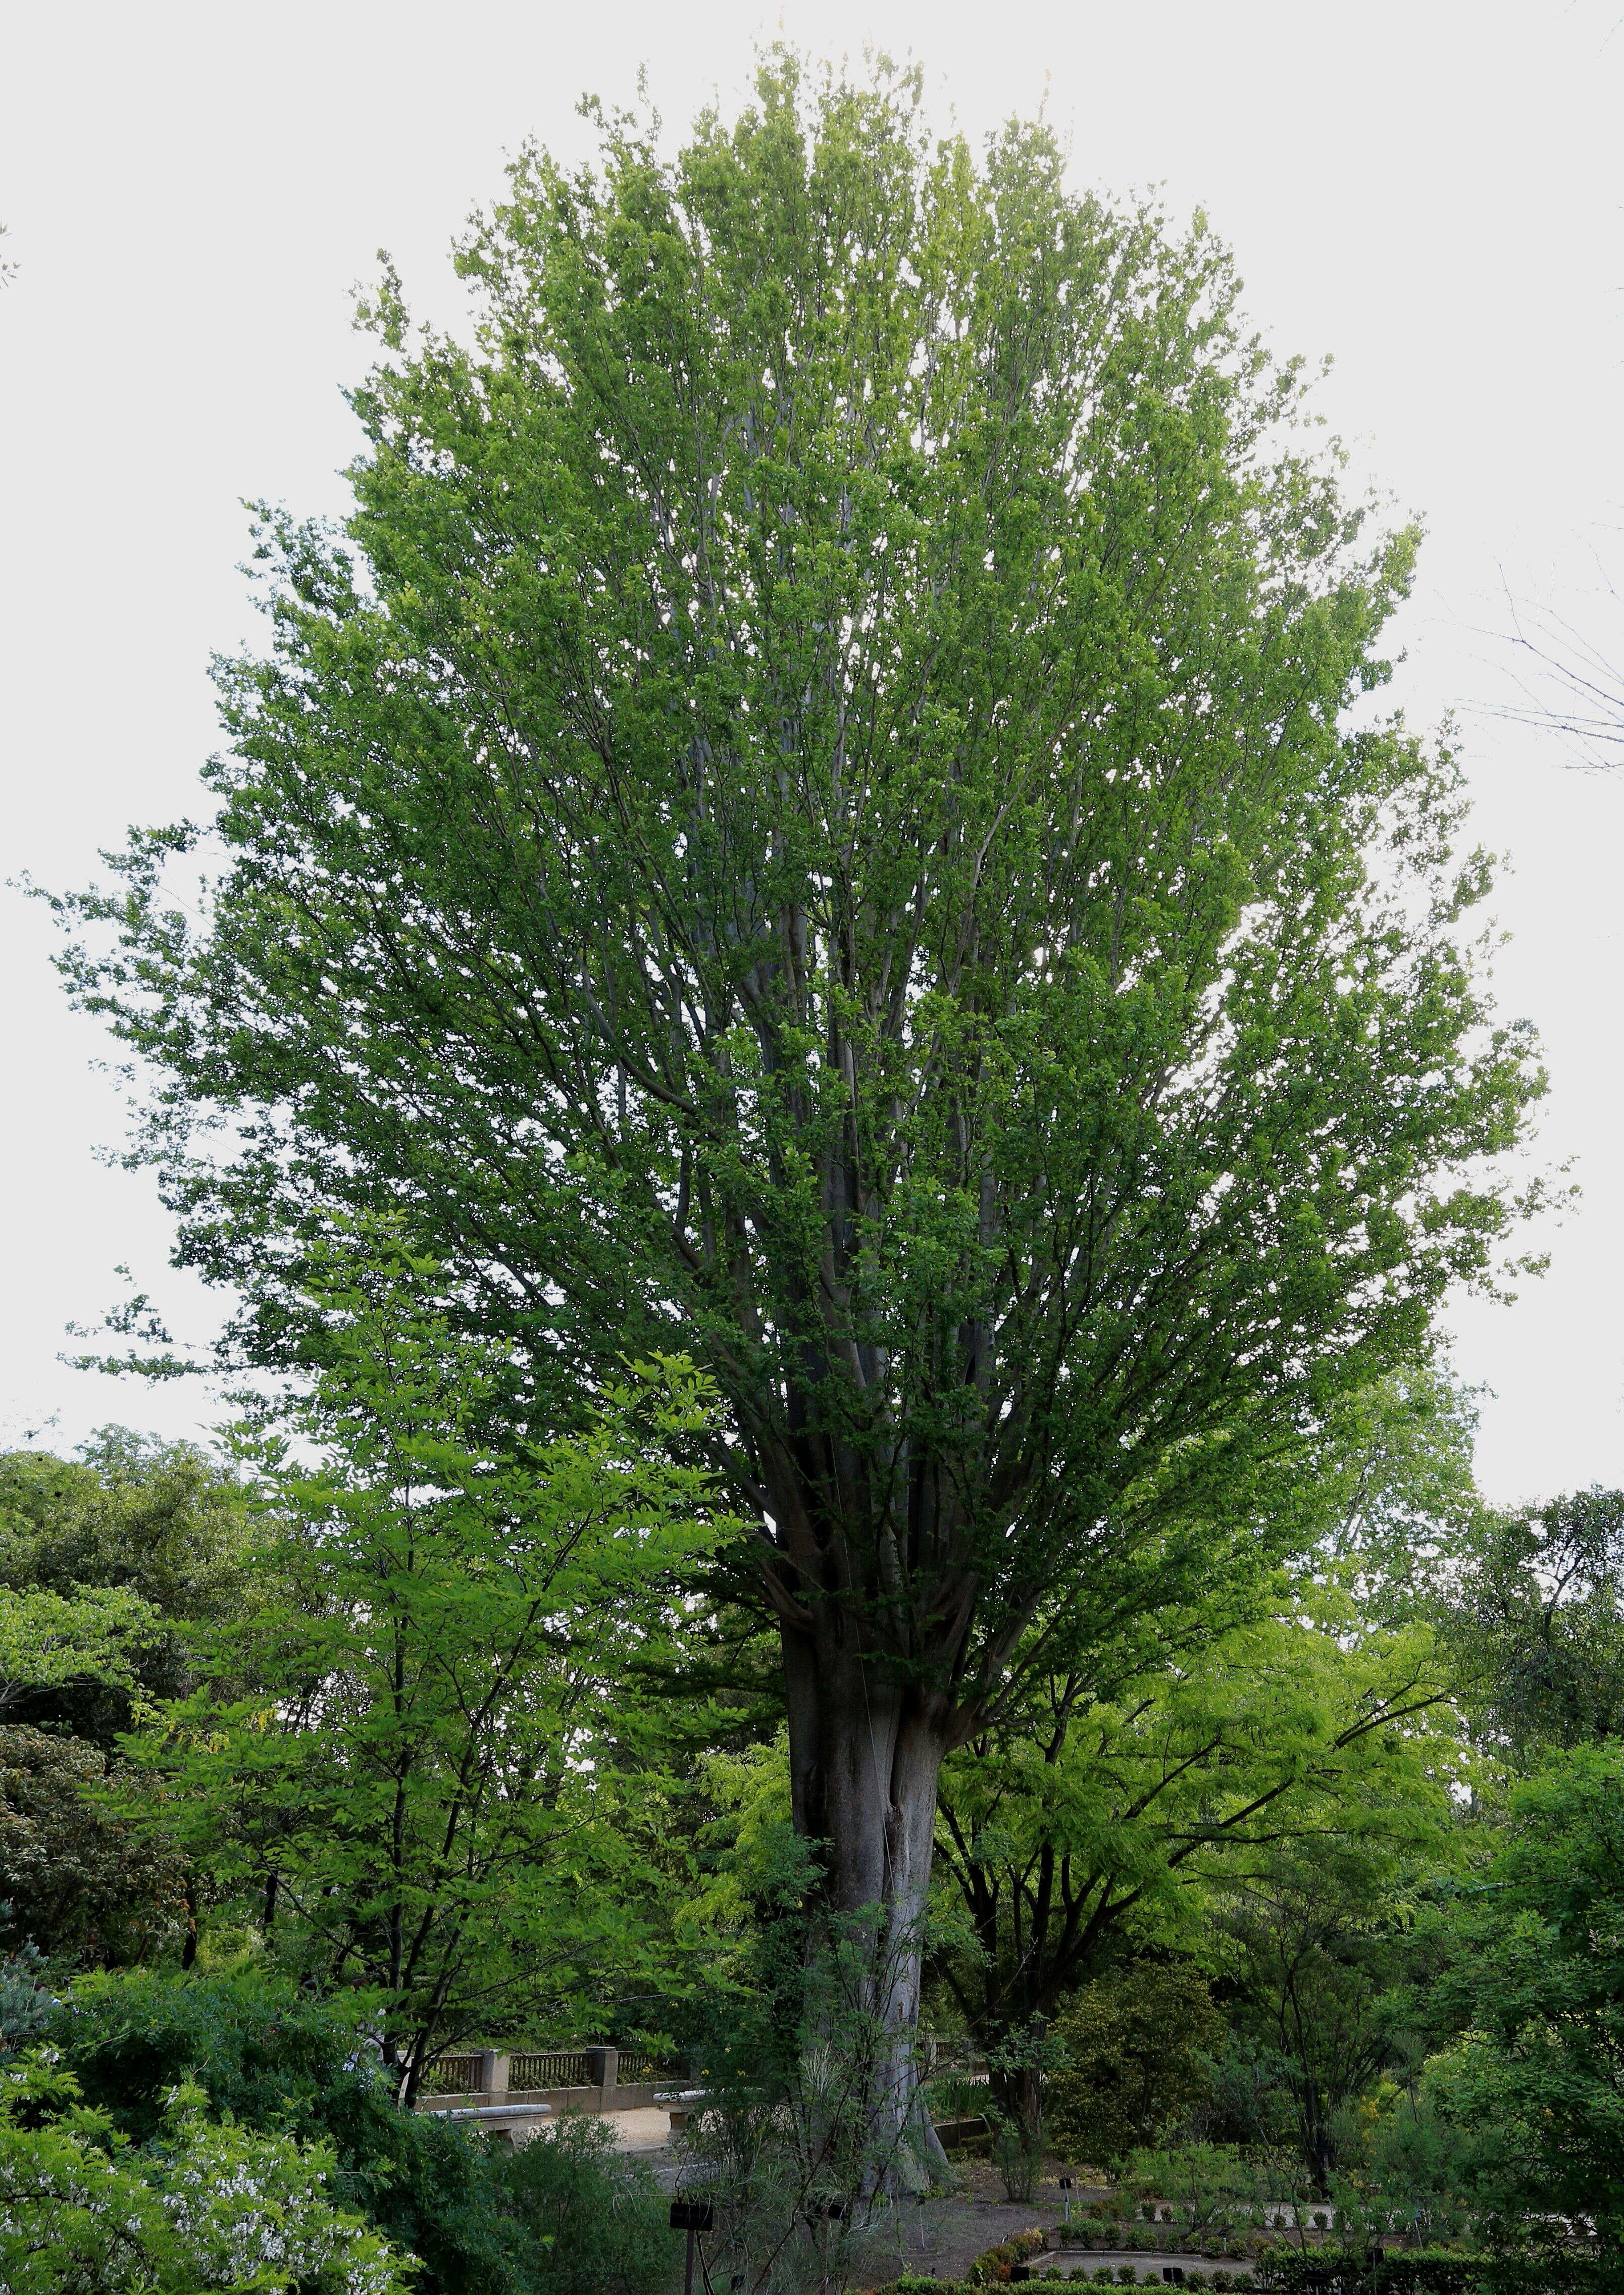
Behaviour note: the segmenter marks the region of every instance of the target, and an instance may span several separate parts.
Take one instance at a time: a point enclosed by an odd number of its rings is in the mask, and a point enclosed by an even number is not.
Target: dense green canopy
[[[1445,1283],[1481,1268],[1504,1206],[1468,1169],[1514,1138],[1531,1083],[1520,1041],[1488,1039],[1450,911],[1454,774],[1400,727],[1344,714],[1382,675],[1377,633],[1408,579],[1412,536],[1359,543],[1359,517],[1284,429],[1298,389],[1245,332],[1220,248],[1067,192],[1049,136],[1012,127],[977,167],[963,143],[927,139],[908,81],[810,88],[781,61],[733,127],[708,115],[670,164],[627,123],[606,128],[604,174],[571,176],[534,153],[461,258],[484,298],[477,348],[408,336],[392,287],[376,314],[394,352],[355,401],[368,433],[348,541],[278,525],[273,655],[226,673],[233,755],[214,770],[227,867],[200,933],[160,909],[156,870],[179,835],[135,841],[120,951],[80,986],[165,1074],[152,1132],[192,1261],[248,1288],[257,1352],[279,1345],[277,1272],[336,1208],[389,1204],[464,1274],[473,1312],[597,1370],[632,1344],[686,1343],[715,1370],[733,1409],[735,1478],[775,1528],[771,1582],[795,1612],[820,1588],[885,1608],[891,1643],[951,1614],[950,1676],[995,1678],[1011,1627],[1170,1448],[1413,1344]]]

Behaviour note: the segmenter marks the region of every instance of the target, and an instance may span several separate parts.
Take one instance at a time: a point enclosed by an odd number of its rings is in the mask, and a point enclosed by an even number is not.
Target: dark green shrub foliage
[[[106,2108],[121,2131],[141,2144],[157,2134],[165,2092],[189,2073],[205,2090],[214,2109],[249,2127],[328,2138],[339,2155],[334,2198],[363,2211],[390,2241],[420,2258],[420,2295],[654,2295],[669,2275],[673,2250],[661,2198],[645,2168],[615,2155],[605,2128],[573,2119],[518,2152],[492,2145],[443,2119],[403,2111],[369,2063],[354,2013],[302,1997],[290,1981],[257,1973],[195,1978],[146,1972],[86,1981],[54,2014],[48,2034],[82,2083],[86,2102]]]
[[[1370,2253],[1275,2247],[1260,2258],[1258,2275],[1261,2286],[1289,2295],[1324,2284],[1323,2274],[1332,2273],[1340,2295],[1611,2295],[1620,2283],[1618,2259],[1560,2252],[1544,2256],[1473,2256],[1446,2250],[1388,2250],[1377,2258]]]
[[[1206,2057],[1221,2039],[1222,2023],[1199,1971],[1146,1963],[1087,1987],[1071,2001],[1058,2025],[1072,2067],[1045,2083],[1045,2116],[1050,2141],[1069,2158],[1099,2163],[1114,2162],[1137,2145],[1153,2143],[1166,2127],[1203,2099],[1211,2082]]]
[[[600,2120],[572,2115],[529,2144],[492,2160],[492,2176],[505,2208],[535,2239],[553,2241],[529,2262],[525,2285],[543,2295],[649,2295],[670,2276],[674,2250],[665,2200],[646,2165],[616,2153],[611,2129]]]

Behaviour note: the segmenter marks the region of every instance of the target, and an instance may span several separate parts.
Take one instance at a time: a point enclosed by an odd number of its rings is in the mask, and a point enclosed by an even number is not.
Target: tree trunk
[[[866,2096],[875,2188],[913,2189],[947,2162],[921,2096],[916,2048],[924,1932],[940,1768],[951,1743],[951,1707],[897,1678],[898,1668],[786,1626],[782,1640],[788,1698],[794,1820],[798,1833],[819,1846],[822,1871],[821,1906],[829,1917],[853,1923],[864,1937],[861,2009],[877,2033]]]

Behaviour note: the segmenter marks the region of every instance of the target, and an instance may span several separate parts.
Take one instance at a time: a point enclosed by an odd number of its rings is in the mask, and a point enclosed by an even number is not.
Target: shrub
[[[32,1942],[25,1943],[17,1953],[0,1961],[0,2055],[21,2048],[43,2034],[57,2005],[46,1985],[45,1958]]]
[[[203,2092],[184,2085],[171,2093],[154,2147],[118,2144],[110,2115],[81,2105],[77,2082],[40,2051],[0,2070],[0,2282],[11,2295],[88,2295],[91,2290],[251,2288],[261,2295],[405,2295],[404,2264],[360,2217],[334,2205],[329,2187],[332,2157],[328,2148],[207,2119]]]
[[[616,2152],[613,2128],[600,2119],[570,2114],[520,2148],[494,2152],[489,2166],[499,2204],[535,2243],[526,2268],[527,2287],[537,2295],[656,2295],[670,2275],[673,2250],[666,2201],[646,2163]]]
[[[1377,2262],[1368,2253],[1276,2247],[1264,2258],[1260,2283],[1280,2295],[1303,2295],[1333,2274],[1363,2295],[1615,2295],[1618,2273],[1612,2258],[1568,2252],[1539,2256],[1469,2256],[1457,2250],[1387,2250]]]
[[[151,2140],[161,2119],[167,2090],[190,2075],[205,2090],[215,2111],[251,2126],[310,2126],[320,2118],[322,2102],[353,2073],[360,2042],[355,2014],[301,1997],[292,1982],[257,1972],[215,1977],[182,1976],[157,1970],[82,1978],[53,2013],[47,2034],[81,2084],[87,2103],[110,2112],[118,2131],[138,2144]]]
[[[1047,2234],[1041,2228],[1032,2227],[985,2251],[973,2261],[967,2275],[972,2284],[979,2286],[999,2283],[1008,2278],[1012,2266],[1047,2249]]]
[[[364,2215],[375,2230],[421,2264],[412,2295],[655,2295],[669,2274],[672,2248],[663,2202],[644,2164],[616,2153],[600,2124],[570,2118],[520,2151],[490,2145],[442,2118],[401,2110],[365,2055],[354,2016],[331,2005],[303,2000],[290,1983],[257,1972],[203,1978],[144,1972],[82,1980],[53,2017],[48,2032],[92,2106],[104,2112],[114,2133],[143,2145],[159,2132],[167,2091],[192,2076],[215,2117],[331,2147],[334,2199]]]
[[[1211,2086],[1210,2053],[1221,2040],[1225,2028],[1201,1973],[1187,1965],[1139,1964],[1085,1988],[1074,1997],[1055,2026],[1068,2052],[1070,2070],[1049,2076],[1045,2084],[1045,2111],[1051,2137],[1069,2157],[1115,2162],[1138,2145],[1153,2142],[1163,2128],[1202,2101]]]
[[[1042,2169],[1043,2152],[1041,2143],[1017,2123],[1006,2120],[994,2128],[991,2154],[1002,2183],[1007,2199],[1013,2204],[1031,2201]]]

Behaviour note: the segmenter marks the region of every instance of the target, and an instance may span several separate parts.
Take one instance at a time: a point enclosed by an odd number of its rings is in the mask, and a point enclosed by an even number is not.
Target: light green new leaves
[[[948,1966],[951,1979],[979,2030],[1050,2013],[1061,1995],[1099,1962],[1119,1926],[1183,1949],[1212,1950],[1212,1905],[1282,1844],[1355,1842],[1380,1859],[1419,1852],[1430,1866],[1449,1861],[1451,1793],[1468,1771],[1446,1657],[1426,1623],[1371,1624],[1339,1578],[1305,1573],[1281,1581],[1271,1608],[1206,1639],[1192,1617],[1183,1656],[1176,1616],[1156,1621],[1170,1654],[1110,1678],[1111,1650],[1097,1652],[1093,1681],[1081,1671],[1053,1680],[1000,1728],[953,1758],[944,1773],[937,1854],[970,1922],[975,1949]]]
[[[137,1662],[142,1654],[163,1645],[169,1624],[152,1605],[124,1587],[79,1587],[67,1596],[40,1587],[20,1591],[0,1584],[0,1714],[37,1691],[90,1682],[110,1684],[130,1692],[138,1713],[143,1710]]]
[[[297,1424],[326,1457],[296,1466],[274,1446],[261,1455],[276,1534],[265,1546],[266,1603],[242,1625],[196,1646],[208,1687],[177,1708],[141,1755],[171,1780],[175,1814],[217,1888],[312,1960],[325,1981],[382,1995],[387,2055],[410,2087],[435,2048],[511,2013],[547,2014],[599,1955],[626,1976],[641,1951],[635,1863],[616,1816],[621,1783],[600,1760],[610,1687],[672,1597],[672,1578],[708,1548],[718,1531],[705,1476],[671,1463],[663,1448],[705,1424],[704,1384],[681,1362],[646,1363],[603,1394],[586,1430],[571,1439],[498,1451],[479,1436],[506,1366],[502,1352],[453,1336],[436,1295],[436,1271],[385,1246],[380,1259],[339,1254],[324,1299],[336,1344]]]
[[[0,2070],[0,2282],[12,2295],[288,2295],[297,2284],[331,2295],[405,2295],[410,2258],[399,2258],[360,2218],[334,2207],[324,2181],[334,2162],[329,2148],[208,2120],[200,2091],[176,2090],[158,2142],[138,2150],[115,2133],[107,2114],[77,2105],[78,2082],[37,2056]]]

